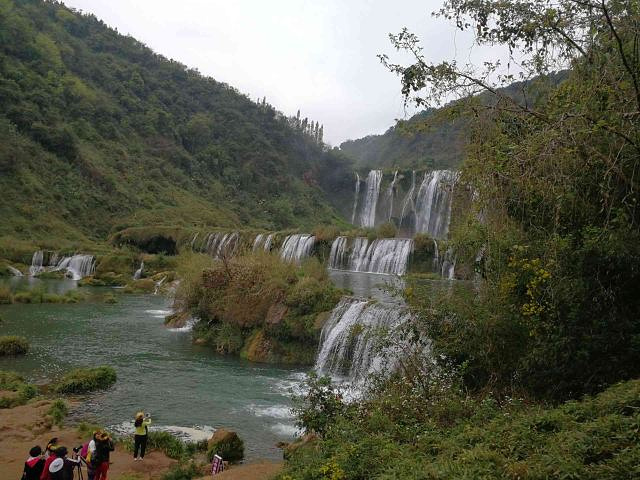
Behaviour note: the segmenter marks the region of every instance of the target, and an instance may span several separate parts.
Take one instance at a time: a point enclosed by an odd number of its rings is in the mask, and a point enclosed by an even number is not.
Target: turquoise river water
[[[123,425],[131,422],[132,414],[141,409],[151,412],[155,425],[190,432],[194,427],[203,435],[209,434],[212,428],[222,427],[234,430],[244,439],[246,459],[267,458],[281,458],[281,452],[276,446],[277,441],[291,441],[296,431],[290,411],[290,393],[304,378],[305,369],[280,367],[246,362],[236,358],[216,355],[210,348],[192,345],[190,332],[171,330],[164,327],[163,320],[169,309],[169,301],[161,296],[119,294],[117,289],[81,288],[96,299],[76,304],[50,304],[0,305],[0,333],[22,335],[30,339],[31,349],[28,355],[16,358],[0,358],[0,369],[17,371],[36,383],[43,383],[76,366],[112,365],[119,375],[116,385],[107,391],[92,396],[72,415],[76,420],[87,419],[111,426]],[[24,278],[9,279],[13,289],[25,288],[28,282],[59,293],[76,286],[72,280],[41,280]],[[115,292],[119,301],[115,304],[106,304],[97,297],[107,292]]]

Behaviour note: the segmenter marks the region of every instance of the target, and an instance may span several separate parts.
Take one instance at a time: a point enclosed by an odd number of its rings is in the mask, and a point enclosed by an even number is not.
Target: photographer
[[[150,415],[143,412],[138,412],[135,417],[134,424],[135,429],[134,442],[134,461],[143,460],[145,454],[148,436],[148,428],[151,423]],[[141,455],[138,457],[138,452]]]

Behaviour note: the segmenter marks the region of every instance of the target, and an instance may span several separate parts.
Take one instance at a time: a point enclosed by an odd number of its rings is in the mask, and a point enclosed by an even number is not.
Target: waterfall
[[[302,259],[307,257],[310,255],[315,243],[315,236],[307,234],[294,234],[286,237],[281,249],[280,257],[285,261],[299,263]]]
[[[335,239],[332,245],[329,261],[329,268],[363,272],[402,275],[406,272],[408,260],[413,248],[413,240],[392,238],[386,239],[378,239],[371,242],[365,237],[356,237],[349,246],[349,241],[346,237],[340,236]]]
[[[446,238],[448,233],[453,195],[453,188],[458,176],[457,172],[446,170],[436,170],[426,173],[418,191],[415,202],[416,220],[415,232],[422,232],[430,234],[433,238]]]
[[[190,243],[190,244],[192,251],[194,250],[194,246],[197,239],[199,235],[199,232],[196,232],[193,237]]]
[[[376,217],[376,210],[382,178],[382,170],[371,170],[367,176],[365,197],[360,218],[360,226],[365,227],[375,227]]]
[[[14,276],[23,276],[23,274],[21,271],[10,265],[8,265],[7,268],[11,273]]]
[[[29,269],[29,274],[34,276],[40,273],[44,270],[43,265],[44,255],[43,251],[40,250],[33,253],[31,265]]]
[[[239,232],[228,233],[217,232],[215,233],[211,233],[206,237],[200,250],[202,253],[206,253],[215,258],[220,259],[223,257],[229,257],[235,254],[240,242]]]
[[[351,381],[364,380],[368,374],[383,371],[392,371],[395,365],[394,359],[401,351],[385,345],[385,341],[393,338],[393,332],[412,317],[402,306],[374,302],[350,297],[343,297],[339,303],[333,310],[322,330],[315,368],[319,373],[337,376],[347,376]]]
[[[91,255],[78,254],[70,257],[63,257],[52,270],[53,271],[66,270],[68,275],[74,280],[79,280],[87,276],[92,275],[95,269],[95,258]]]
[[[436,240],[434,238],[434,252],[433,267],[435,271],[440,273],[441,277],[452,281],[455,277],[455,272],[456,258],[453,249],[449,247],[442,256],[440,255],[439,246]]]
[[[387,222],[391,222],[392,217],[395,191],[395,186],[397,179],[398,171],[396,170],[393,177],[392,181],[389,186],[387,190],[387,199],[389,206],[389,210]]]
[[[270,252],[274,236],[274,234],[258,234],[255,239],[253,245],[252,251],[255,252],[262,250],[266,252]]]
[[[412,172],[412,177],[411,186],[403,200],[402,207],[399,223],[401,227],[405,217],[405,213],[408,206],[410,205],[411,211],[415,216],[415,208],[414,195],[416,184],[416,172],[414,169]]]
[[[143,271],[144,267],[144,263],[142,260],[139,269],[134,273],[133,278],[134,280],[138,280],[141,278]]]
[[[356,180],[355,189],[355,193],[353,209],[352,214],[351,223],[355,225],[356,216],[359,198],[360,190],[360,183],[361,181],[358,172],[355,172]]]

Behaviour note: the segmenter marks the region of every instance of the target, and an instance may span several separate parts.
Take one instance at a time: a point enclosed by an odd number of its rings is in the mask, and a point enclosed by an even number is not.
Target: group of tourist
[[[24,465],[22,480],[73,480],[75,470],[80,469],[86,464],[88,480],[106,480],[110,462],[110,454],[114,449],[114,444],[109,434],[101,429],[93,432],[92,439],[81,446],[74,449],[70,458],[67,447],[58,445],[58,438],[54,438],[49,441],[44,452],[40,446],[34,446],[29,452],[29,456]],[[138,412],[135,417],[134,424],[135,431],[134,440],[134,461],[142,460],[145,454],[147,442],[148,428],[151,423],[150,417],[142,412]]]

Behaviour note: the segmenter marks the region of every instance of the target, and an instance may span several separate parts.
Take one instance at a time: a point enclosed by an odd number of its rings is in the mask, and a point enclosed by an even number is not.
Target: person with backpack
[[[151,423],[151,419],[149,414],[144,415],[144,412],[138,412],[135,417],[134,422],[135,431],[134,440],[134,461],[143,460],[145,454],[148,436],[148,428]]]
[[[55,454],[56,458],[51,463],[49,467],[50,480],[73,480],[74,474],[74,470],[80,463],[80,459],[71,459],[67,458],[68,451],[66,447],[62,446],[55,449]]]
[[[114,444],[107,432],[101,431],[96,434],[95,439],[95,452],[92,453],[91,462],[95,472],[94,480],[106,480],[109,467],[110,452],[114,451]]]
[[[24,465],[23,475],[21,480],[39,480],[45,465],[45,460],[42,455],[42,450],[40,446],[35,446],[29,450],[29,456]]]
[[[40,480],[51,480],[51,476],[49,470],[51,463],[57,458],[55,452],[57,448],[56,444],[57,442],[57,438],[53,438],[47,445],[45,453],[45,461],[44,466],[42,472],[40,476]]]

